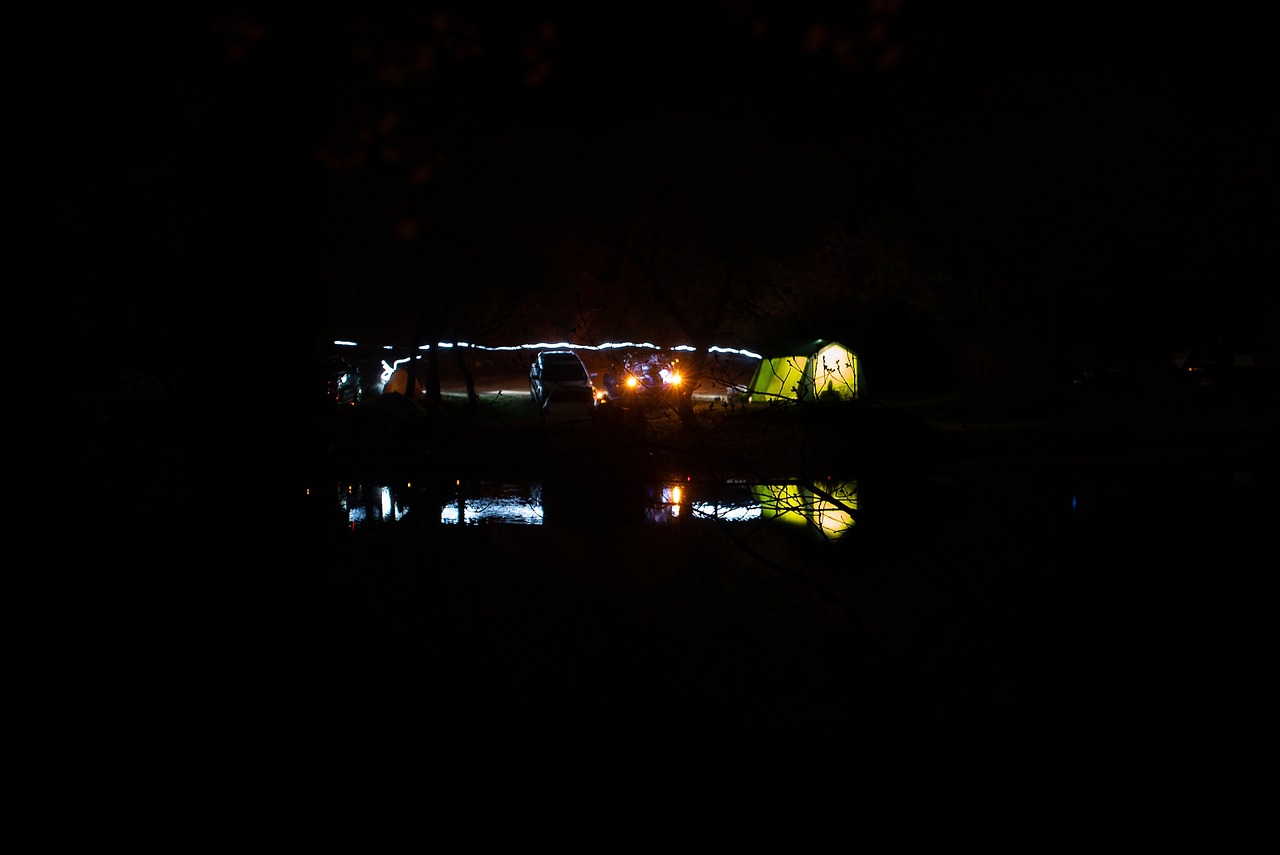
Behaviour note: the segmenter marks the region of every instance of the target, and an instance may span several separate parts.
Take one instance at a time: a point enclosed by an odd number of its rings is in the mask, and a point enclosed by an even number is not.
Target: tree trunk
[[[431,406],[439,407],[441,403],[440,369],[439,360],[439,348],[433,345],[427,352],[427,376],[425,386],[426,397]]]
[[[463,376],[467,395],[468,407],[473,410],[477,407],[479,401],[468,357],[467,349],[455,346],[453,349],[457,365]]]
[[[694,409],[692,394],[701,383],[706,372],[707,360],[705,348],[698,343],[696,350],[684,353],[680,358],[679,371],[683,379],[677,394],[676,411],[684,429],[691,431],[697,427],[696,413]]]
[[[414,343],[415,348],[427,345],[427,374],[424,386],[425,399],[431,407],[438,408],[441,403],[440,372],[438,342],[438,319],[428,305],[419,305],[417,330]]]

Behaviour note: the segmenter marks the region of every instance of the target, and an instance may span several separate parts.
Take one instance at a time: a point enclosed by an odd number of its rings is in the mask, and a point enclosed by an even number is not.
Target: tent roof
[[[768,358],[774,358],[785,356],[810,355],[824,347],[833,344],[837,344],[851,351],[852,349],[833,339],[819,339],[796,340],[781,342],[776,346],[772,346],[763,351],[763,357]]]

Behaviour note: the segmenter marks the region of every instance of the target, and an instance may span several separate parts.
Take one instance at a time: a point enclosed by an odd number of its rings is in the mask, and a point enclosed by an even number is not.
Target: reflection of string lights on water
[[[465,500],[444,506],[441,510],[440,521],[445,524],[465,524],[496,523],[542,525],[544,517],[541,505],[532,504],[530,500],[515,498],[486,498]]]
[[[741,505],[699,502],[691,504],[690,509],[692,514],[696,517],[731,522],[758,520],[762,515],[760,505]]]
[[[348,521],[352,526],[379,521],[400,521],[408,511],[407,507],[396,502],[390,486],[384,485],[379,486],[349,485],[339,494],[339,503],[342,510],[346,513]]]
[[[541,485],[537,483],[511,484],[472,483],[465,486],[459,480],[455,485],[456,491],[450,502],[440,508],[440,523],[449,525],[504,524],[543,525],[544,513],[541,497]]]

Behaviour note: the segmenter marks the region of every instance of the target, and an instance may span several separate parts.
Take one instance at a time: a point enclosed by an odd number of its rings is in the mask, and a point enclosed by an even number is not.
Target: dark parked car
[[[1186,383],[1201,389],[1228,388],[1243,390],[1254,388],[1265,391],[1273,391],[1280,377],[1276,350],[1273,346],[1248,342],[1233,342],[1221,340],[1212,340],[1200,343],[1175,355],[1174,364]]]
[[[1078,344],[1056,353],[1049,362],[1050,379],[1056,384],[1077,387],[1128,387],[1134,382],[1137,359],[1134,349],[1122,347],[1097,346],[1090,344]]]
[[[655,353],[646,355],[626,355],[620,363],[615,363],[606,374],[604,382],[607,399],[618,403],[671,403],[669,393],[676,391],[682,385],[682,378],[674,362],[664,354]]]
[[[545,408],[552,404],[573,403],[594,407],[596,400],[596,392],[589,373],[580,357],[572,350],[554,350],[541,352],[532,363],[529,376],[531,398],[538,405]]]
[[[321,368],[326,398],[338,404],[353,405],[359,402],[362,396],[361,378],[358,369],[342,356],[334,353],[322,361]]]

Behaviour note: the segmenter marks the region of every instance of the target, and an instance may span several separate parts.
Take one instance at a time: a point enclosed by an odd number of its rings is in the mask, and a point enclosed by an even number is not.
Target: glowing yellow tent
[[[753,402],[786,399],[806,401],[834,399],[857,400],[864,391],[862,368],[857,354],[837,342],[819,339],[801,343],[785,350],[781,355],[762,358],[747,389],[748,399]]]

